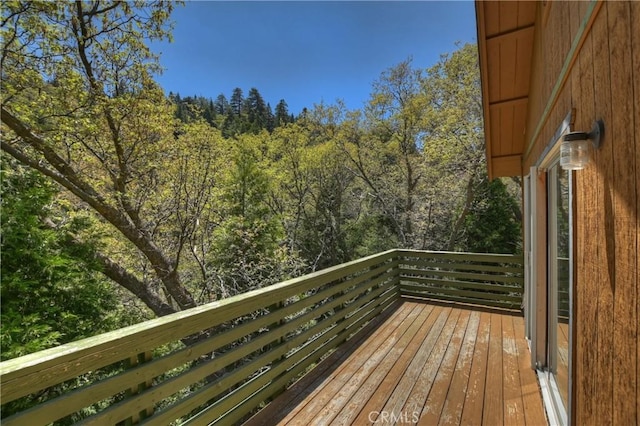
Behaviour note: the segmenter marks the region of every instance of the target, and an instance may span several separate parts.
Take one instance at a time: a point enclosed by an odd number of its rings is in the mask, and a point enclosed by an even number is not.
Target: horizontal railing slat
[[[450,278],[455,278],[465,280],[491,282],[511,283],[522,284],[524,279],[522,276],[475,273],[463,272],[439,269],[441,270],[431,269],[417,269],[401,268],[400,273],[403,274],[407,274],[427,276],[434,276]]]
[[[522,264],[524,260],[523,255],[505,254],[493,254],[477,253],[457,252],[435,251],[425,251],[401,249],[397,254],[403,257],[412,257],[436,259],[459,260],[478,262],[501,263],[513,263]]]
[[[523,270],[522,266],[486,265],[488,264],[468,263],[434,262],[427,259],[418,260],[414,260],[407,258],[402,258],[400,261],[401,266],[418,266],[431,269],[439,269],[455,271],[472,271],[493,272],[497,275],[504,274],[522,274]]]
[[[414,276],[401,275],[401,281],[428,284],[437,288],[440,287],[452,287],[466,289],[488,290],[503,293],[522,293],[522,287],[518,286],[513,286],[493,284],[482,283],[452,280],[444,280],[433,278],[418,277]]]
[[[426,292],[430,294],[441,294],[480,299],[502,300],[512,302],[520,302],[523,298],[520,296],[515,296],[504,294],[500,294],[476,291],[472,291],[453,288],[435,287],[402,283],[401,286],[401,290],[406,289],[410,289],[413,291],[419,291]]]
[[[409,297],[422,300],[436,300],[446,302],[457,302],[470,305],[475,305],[507,309],[518,309],[521,304],[517,303],[495,300],[478,299],[467,297],[460,297],[452,295],[440,295],[427,292],[422,292],[405,289],[403,292],[403,297]]]

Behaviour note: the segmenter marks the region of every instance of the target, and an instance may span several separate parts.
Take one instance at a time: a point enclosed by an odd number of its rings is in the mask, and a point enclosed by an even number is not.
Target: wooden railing
[[[140,421],[165,425],[177,420],[205,424],[214,423],[231,424],[241,419],[265,401],[279,393],[287,384],[358,330],[361,326],[393,303],[399,297],[397,262],[394,251],[389,251],[271,286],[112,332],[0,363],[1,397],[4,412],[7,403],[28,395],[38,400],[38,405],[2,420],[3,426],[46,424],[73,415],[69,420],[83,419],[83,423],[101,425]],[[83,375],[104,376],[102,380],[82,387]]]
[[[522,273],[521,258],[508,255],[485,255],[392,250],[206,305],[101,335],[0,363],[0,400],[2,404],[2,425],[32,425],[81,421],[85,424],[232,424],[240,422],[282,391],[289,384],[401,297],[441,299],[503,307],[519,306],[521,299]],[[9,409],[18,412],[7,417]]]
[[[434,300],[440,300],[511,309],[520,309],[523,298],[524,281],[523,274],[523,257],[509,254],[486,254],[443,252],[431,252],[408,250],[399,250],[400,260],[400,289],[402,296]]]

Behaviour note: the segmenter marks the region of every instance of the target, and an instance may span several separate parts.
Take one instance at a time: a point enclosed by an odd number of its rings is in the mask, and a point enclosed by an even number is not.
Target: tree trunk
[[[407,248],[413,248],[413,233],[412,218],[414,203],[413,198],[413,194],[416,183],[413,177],[413,168],[407,153],[405,156],[405,165],[407,169],[406,189],[405,210],[404,231],[405,239],[404,243]]]
[[[147,285],[142,282],[119,265],[103,255],[97,252],[96,257],[103,269],[102,271],[105,275],[131,292],[141,300],[153,311],[156,316],[163,316],[176,312],[170,305],[163,301],[161,297]]]
[[[469,213],[474,197],[473,187],[474,181],[474,175],[471,175],[467,184],[465,202],[463,209],[460,215],[454,224],[447,246],[447,251],[453,251],[457,238],[466,218]]]

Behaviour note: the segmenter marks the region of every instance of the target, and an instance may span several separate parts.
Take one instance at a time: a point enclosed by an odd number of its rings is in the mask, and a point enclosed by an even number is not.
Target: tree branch
[[[87,183],[82,180],[76,173],[72,166],[68,163],[53,150],[48,145],[42,138],[34,133],[20,120],[2,106],[1,109],[0,119],[6,125],[21,139],[30,146],[43,155],[46,160],[57,172],[57,173],[45,167],[40,163],[29,157],[14,147],[2,140],[2,149],[23,163],[37,170],[50,177],[96,209],[101,208],[105,208],[106,204],[101,196]]]
[[[88,184],[78,177],[74,169],[52,149],[48,145],[43,139],[36,135],[23,123],[3,107],[1,107],[1,121],[13,131],[26,143],[42,154],[48,162],[56,171],[50,170],[35,159],[31,158],[3,140],[0,145],[2,149],[22,163],[39,171],[53,179],[89,205],[100,215],[117,229],[143,253],[180,307],[184,309],[196,306],[192,297],[186,289],[180,285],[178,275],[172,263],[149,237],[145,231],[132,222],[130,218],[114,207],[105,202],[103,198]]]
[[[95,257],[102,266],[102,271],[105,275],[131,292],[140,299],[158,316],[164,316],[176,312],[171,306],[161,299],[159,295],[136,277],[121,266],[114,262],[102,253],[96,252]]]

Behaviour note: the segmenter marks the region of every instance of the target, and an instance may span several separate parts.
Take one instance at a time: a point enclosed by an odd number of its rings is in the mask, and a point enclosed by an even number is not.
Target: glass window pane
[[[569,217],[570,213],[569,196],[569,172],[559,167],[556,167],[556,218],[556,228],[555,248],[556,259],[553,260],[556,267],[556,306],[556,351],[554,372],[560,395],[565,407],[568,407],[569,361],[569,324],[570,306],[569,302],[570,268],[569,258],[570,236],[569,228],[570,224]]]

